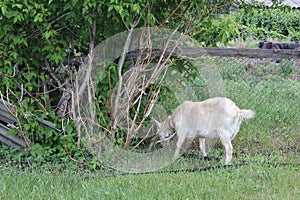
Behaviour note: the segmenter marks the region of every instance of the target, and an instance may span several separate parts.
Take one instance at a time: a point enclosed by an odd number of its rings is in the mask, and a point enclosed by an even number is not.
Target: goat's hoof
[[[177,160],[179,158],[177,157],[172,157],[172,160],[173,162]]]
[[[203,159],[207,161],[211,161],[212,160],[211,157],[207,156],[204,156]]]

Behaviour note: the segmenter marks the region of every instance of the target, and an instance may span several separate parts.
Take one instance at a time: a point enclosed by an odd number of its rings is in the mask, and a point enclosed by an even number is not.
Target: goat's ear
[[[157,127],[161,127],[162,124],[152,117],[152,121],[154,121]]]

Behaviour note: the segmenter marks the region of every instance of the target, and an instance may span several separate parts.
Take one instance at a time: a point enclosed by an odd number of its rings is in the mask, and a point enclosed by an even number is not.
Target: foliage
[[[118,1],[114,0],[100,2],[95,0],[80,1],[76,0],[67,1],[63,0],[54,1],[2,0],[0,4],[0,25],[2,29],[0,36],[0,88],[1,94],[14,104],[16,108],[15,116],[19,118],[21,128],[31,142],[31,151],[24,154],[32,156],[32,162],[46,162],[53,159],[66,159],[67,154],[64,145],[68,146],[70,155],[74,156],[82,149],[76,145],[77,137],[74,122],[62,125],[63,121],[55,115],[54,110],[58,103],[62,92],[62,85],[66,79],[74,80],[74,72],[78,71],[78,66],[65,65],[65,62],[75,57],[84,57],[88,54],[91,43],[97,44],[118,33],[128,30],[132,22],[137,22],[137,27],[154,26],[173,28],[179,27],[179,31],[194,35],[199,40],[199,44],[204,41],[207,45],[213,45],[220,40],[226,43],[232,35],[231,27],[222,26],[220,22],[213,30],[206,29],[210,35],[217,34],[214,40],[202,37],[202,27],[207,27],[218,22],[217,16],[230,6],[227,1],[218,0],[209,4],[205,1],[173,1],[157,0],[151,1],[141,0],[137,1],[125,0]],[[98,100],[102,105],[101,109],[97,116],[105,119],[100,125],[107,126],[110,122],[107,106],[108,97],[110,93],[110,86],[100,87],[96,91]],[[67,135],[65,139],[55,131],[37,122],[31,114],[52,122],[60,129],[65,129]],[[112,81],[114,85],[116,81],[113,73],[109,75],[103,73],[102,82]],[[95,37],[92,35],[96,24]],[[18,134],[15,130],[10,134]],[[23,160],[18,156],[17,161]],[[235,23],[226,19],[226,22]],[[192,33],[188,31],[190,26]],[[195,33],[200,29],[200,33]]]
[[[200,41],[204,42],[205,46],[216,46],[218,42],[222,44],[227,44],[232,40],[239,37],[240,31],[239,33],[238,25],[232,15],[223,14],[215,18],[209,17],[204,20],[202,26],[203,30],[202,32],[201,30],[199,35],[195,35],[195,38],[199,41]]]
[[[278,8],[264,8],[242,9],[235,13],[234,14],[235,19],[240,25],[243,30],[244,38],[251,37],[261,40],[267,40],[270,38],[276,38],[282,40],[300,41],[299,34],[300,29],[299,27],[300,19],[299,10],[293,10],[289,8],[285,7],[281,8]]]

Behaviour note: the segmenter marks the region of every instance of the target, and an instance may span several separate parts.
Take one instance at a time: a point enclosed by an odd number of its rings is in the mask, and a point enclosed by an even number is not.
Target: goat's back
[[[219,128],[226,128],[232,129],[232,132],[235,132],[235,129],[238,129],[240,124],[242,120],[246,118],[250,118],[254,117],[255,113],[250,110],[243,110],[239,109],[233,101],[227,98],[220,97],[216,97],[199,102],[186,101],[179,106],[177,108],[173,114],[173,118],[172,122],[174,129],[179,129],[180,127],[184,127],[190,130],[194,130],[196,132],[200,130],[204,132],[207,130],[216,130]]]
[[[204,117],[205,115],[212,114],[217,116],[219,115],[223,116],[224,115],[229,115],[229,116],[236,113],[240,111],[240,110],[236,105],[234,102],[227,98],[220,97],[216,97],[214,98],[209,99],[199,102],[185,101],[179,106],[178,106],[173,115],[176,116],[185,116],[193,119],[195,117]],[[245,115],[246,117],[246,113],[245,111]]]

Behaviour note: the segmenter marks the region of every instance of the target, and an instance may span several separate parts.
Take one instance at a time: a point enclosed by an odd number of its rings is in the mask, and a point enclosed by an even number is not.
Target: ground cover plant
[[[66,171],[58,173],[36,170],[27,170],[23,171],[13,168],[6,169],[2,167],[0,169],[0,199],[72,199],[221,199],[298,199],[300,193],[299,186],[300,182],[299,177],[300,173],[299,168],[295,168],[291,166],[271,166],[252,163],[250,165],[237,168],[232,168],[214,169],[205,171],[170,173],[164,173],[137,175],[120,175],[106,177],[99,173],[85,173],[77,174],[71,171]]]
[[[226,95],[235,101],[241,107],[246,107],[255,110],[258,116],[252,121],[244,122],[239,133],[233,141],[234,149],[233,161],[231,166],[225,167],[217,160],[206,161],[198,158],[196,149],[189,149],[186,155],[163,169],[164,173],[154,173],[134,175],[110,170],[106,168],[91,169],[86,166],[68,162],[58,165],[45,164],[24,168],[6,162],[2,153],[2,164],[0,170],[0,199],[93,199],[97,198],[112,199],[217,199],[221,197],[225,199],[297,199],[300,193],[299,184],[299,172],[300,110],[299,105],[300,85],[298,80],[294,80],[291,75],[299,73],[299,66],[286,60],[277,65],[266,60],[261,61],[244,59],[233,59],[223,58],[216,61],[226,89]],[[216,142],[209,149],[210,157],[219,158],[223,156],[222,145]],[[250,62],[252,64],[250,69],[244,67]]]

